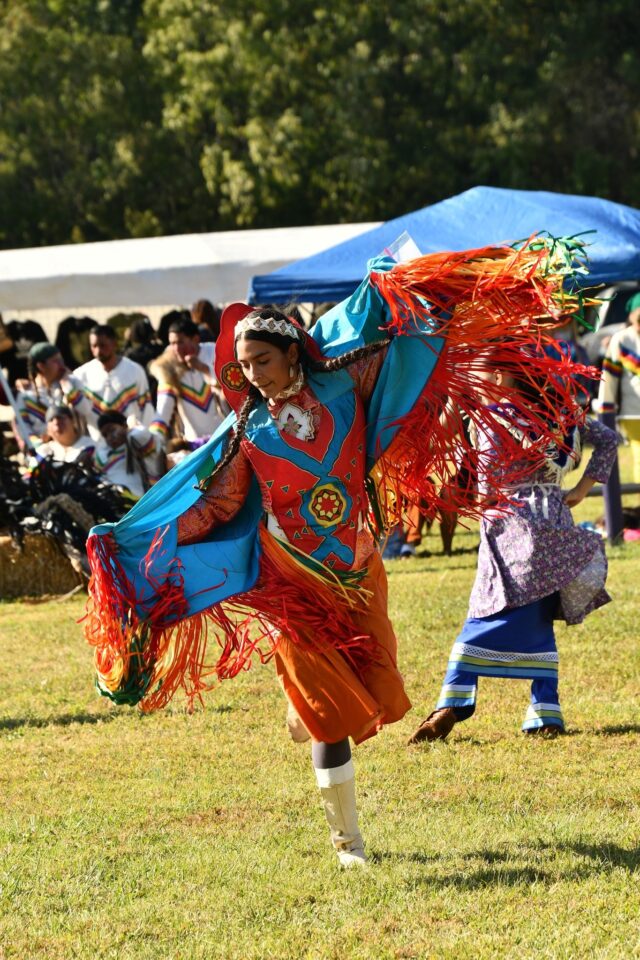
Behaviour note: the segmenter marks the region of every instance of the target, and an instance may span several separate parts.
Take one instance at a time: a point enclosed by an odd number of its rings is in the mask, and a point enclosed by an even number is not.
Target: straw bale
[[[0,534],[0,599],[15,599],[23,597],[64,594],[74,589],[82,580],[55,540],[44,535],[26,534],[22,550],[10,537]]]

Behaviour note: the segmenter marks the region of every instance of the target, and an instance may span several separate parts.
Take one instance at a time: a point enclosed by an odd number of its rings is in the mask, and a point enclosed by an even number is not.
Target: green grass
[[[340,873],[332,852],[306,748],[289,743],[284,727],[285,704],[270,667],[258,667],[210,694],[206,711],[187,716],[180,705],[148,717],[111,706],[93,691],[91,656],[76,621],[82,614],[82,600],[0,604],[0,959],[253,958],[640,958],[640,741],[637,583],[640,579],[640,544],[610,549],[610,588],[616,600],[578,627],[558,629],[562,698],[569,735],[556,741],[527,740],[518,730],[528,700],[528,682],[481,679],[477,715],[456,729],[447,743],[407,749],[405,739],[435,702],[451,644],[461,624],[474,573],[476,533],[458,533],[452,560],[441,557],[438,537],[432,533],[425,544],[434,555],[389,564],[391,610],[401,645],[401,662],[415,709],[405,720],[355,750],[362,827],[372,862],[368,871]],[[592,499],[580,508],[579,519],[598,515],[602,503]]]

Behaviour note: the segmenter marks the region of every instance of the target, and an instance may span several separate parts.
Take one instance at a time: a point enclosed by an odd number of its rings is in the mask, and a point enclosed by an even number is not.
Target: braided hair
[[[336,372],[359,360],[368,358],[386,347],[390,339],[383,339],[349,351],[337,357],[317,360],[310,357],[301,340],[285,335],[262,330],[250,330],[242,331],[236,338],[236,343],[240,339],[265,342],[285,353],[293,343],[298,347],[298,360],[305,372],[326,373]],[[214,477],[230,463],[239,451],[246,429],[250,414],[263,398],[257,388],[250,386],[248,394],[238,413],[235,428],[230,441],[222,457],[208,478],[199,484],[201,489],[206,490]],[[253,310],[245,319],[261,318],[288,321],[288,316],[276,309]]]

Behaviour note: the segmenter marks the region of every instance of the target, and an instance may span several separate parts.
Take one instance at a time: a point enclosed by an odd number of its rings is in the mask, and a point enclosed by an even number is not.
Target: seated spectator
[[[163,345],[147,316],[138,314],[132,321],[125,334],[125,345],[123,351],[124,355],[144,367],[163,352]]]
[[[188,441],[183,438],[178,438],[169,440],[166,446],[166,456],[167,470],[169,470],[180,462],[193,451],[200,448],[209,440],[207,436]]]
[[[169,328],[173,323],[186,320],[191,320],[191,315],[189,310],[183,309],[173,309],[161,317],[159,322],[158,333],[159,338],[165,347],[169,344]]]
[[[215,343],[201,343],[198,328],[190,319],[181,319],[173,322],[168,329],[169,347],[150,366],[150,373],[158,379],[158,394],[154,429],[165,441],[169,436],[183,438],[189,441],[212,435],[229,411],[216,380],[214,371]]]
[[[3,322],[0,331],[0,367],[6,368],[9,385],[13,387],[18,379],[24,379],[27,375],[27,362],[30,349],[35,343],[48,341],[46,335],[40,324],[32,320],[12,320],[7,322]]]
[[[89,333],[90,348],[94,359],[74,370],[74,376],[82,383],[83,399],[77,410],[86,418],[90,435],[97,440],[101,439],[97,422],[100,415],[112,411],[120,412],[125,418],[131,416],[148,426],[152,423],[154,412],[150,396],[147,375],[142,366],[118,352],[117,334],[110,325],[97,325]]]
[[[55,344],[59,349],[66,365],[69,369],[73,369],[91,360],[91,352],[89,344],[89,331],[96,326],[96,321],[88,316],[77,317],[73,316],[68,316],[61,321],[56,332]]]
[[[28,360],[27,379],[18,381],[16,398],[20,419],[26,429],[33,449],[47,437],[46,413],[51,406],[73,406],[79,403],[82,396],[82,384],[68,372],[58,347],[48,342],[38,342],[30,348]],[[84,433],[83,424],[78,416],[74,415],[75,423],[78,433]],[[19,444],[22,440],[15,430]]]
[[[132,420],[128,422],[124,415],[115,410],[100,414],[97,423],[102,439],[96,448],[94,455],[94,465],[107,481],[122,489],[135,502],[165,473],[165,457],[161,440],[147,428]]]
[[[0,315],[0,354],[6,353],[12,350],[13,346],[13,342],[9,336],[1,314]]]
[[[80,434],[74,420],[73,411],[66,405],[53,405],[47,410],[45,419],[48,439],[39,444],[30,467],[47,458],[66,463],[74,462],[82,458],[89,462],[95,449],[95,443],[89,436]]]

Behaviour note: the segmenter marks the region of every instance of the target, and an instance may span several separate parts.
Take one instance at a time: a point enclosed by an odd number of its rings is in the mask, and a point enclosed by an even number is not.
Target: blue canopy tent
[[[588,251],[590,263],[589,286],[640,278],[640,211],[603,199],[538,191],[512,190],[488,187],[475,187],[456,196],[389,221],[354,238],[268,274],[251,278],[249,303],[327,302],[339,301],[351,294],[365,275],[367,260],[385,251],[405,230],[412,237],[421,253],[466,249],[502,242],[512,243],[542,230],[555,236],[571,236],[597,231],[583,238],[590,244]]]

